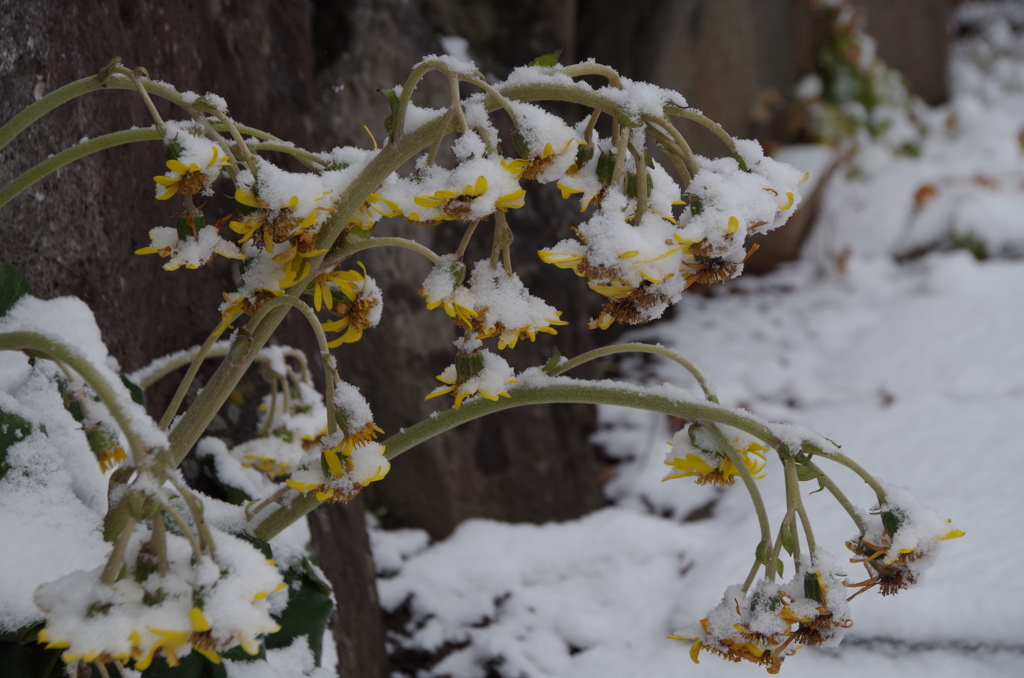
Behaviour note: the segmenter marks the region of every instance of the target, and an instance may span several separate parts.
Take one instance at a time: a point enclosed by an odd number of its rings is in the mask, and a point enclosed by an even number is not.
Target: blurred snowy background
[[[805,424],[843,445],[843,451],[889,482],[907,486],[967,535],[947,545],[921,585],[890,599],[871,591],[852,601],[854,625],[839,650],[804,648],[781,669],[787,676],[1020,676],[1024,657],[1024,584],[1017,573],[1024,554],[1021,424],[1024,420],[1024,14],[1022,5],[983,3],[961,7],[956,19],[963,36],[951,48],[949,103],[914,110],[923,137],[915,154],[894,153],[885,143],[862,141],[854,156],[825,178],[818,218],[799,260],[766,277],[745,277],[680,304],[673,316],[622,338],[663,343],[693,360],[712,377],[724,404],[744,407],[769,420]],[[699,668],[688,658],[689,645],[664,639],[674,629],[693,623],[719,602],[725,587],[744,579],[757,541],[757,523],[744,489],[699,487],[685,480],[661,483],[673,422],[663,416],[608,407],[599,411],[600,428],[591,439],[611,461],[605,492],[610,505],[578,520],[540,525],[469,520],[444,541],[432,542],[422,530],[370,530],[381,604],[390,614],[389,638],[393,675],[469,678],[602,678],[756,675],[761,670],[703,654]],[[819,545],[842,559],[855,527],[829,496],[817,493],[807,499]],[[635,381],[693,386],[682,369],[659,360],[625,359],[604,365],[608,374]],[[833,157],[827,148],[781,148],[776,154],[821,178]],[[769,510],[776,520],[784,510],[778,461],[768,466]],[[871,506],[872,496],[853,474],[833,475],[859,505]],[[860,566],[850,564],[850,582],[867,578]]]

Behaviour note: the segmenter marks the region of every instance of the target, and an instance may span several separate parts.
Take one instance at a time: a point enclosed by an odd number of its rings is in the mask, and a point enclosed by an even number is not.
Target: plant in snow
[[[98,74],[56,90],[0,129],[0,147],[48,109],[99,87],[137,90],[155,118],[152,128],[113,133],[90,145],[88,152],[140,139],[163,141],[168,172],[154,177],[157,200],[182,199],[175,226],[155,228],[140,255],[158,254],[167,270],[205,266],[216,254],[241,261],[238,289],[224,291],[220,322],[201,346],[161,359],[134,375],[118,374],[87,308],[75,299],[35,300],[21,274],[5,267],[0,342],[11,377],[0,381],[0,500],[19,506],[44,492],[64,491],[68,501],[36,520],[40,530],[55,516],[73,515],[103,539],[64,560],[64,569],[50,578],[29,580],[36,594],[15,612],[0,607],[4,638],[57,650],[71,672],[88,663],[102,675],[128,667],[143,672],[172,669],[194,650],[208,666],[282,648],[309,648],[318,664],[330,593],[304,554],[303,516],[323,502],[347,501],[386,476],[393,459],[416,444],[464,422],[512,406],[561,402],[617,404],[674,415],[690,422],[673,442],[667,479],[693,477],[698,484],[744,484],[762,527],[755,560],[744,584],[729,588],[720,606],[673,638],[690,641],[695,662],[701,650],[761,664],[774,672],[800,645],[837,643],[850,623],[842,574],[814,537],[798,483],[815,479],[845,507],[859,530],[849,546],[871,576],[854,586],[890,594],[915,583],[943,539],[960,536],[903,490],[884,486],[825,439],[722,407],[704,375],[689,361],[661,347],[633,344],[604,347],[569,360],[560,356],[518,375],[484,340],[500,351],[557,331],[562,313],[528,290],[511,265],[509,212],[526,204],[525,180],[553,184],[591,213],[572,238],[541,249],[540,259],[580,275],[606,302],[590,328],[654,321],[693,284],[714,284],[738,276],[752,251],[746,236],[779,228],[798,207],[803,174],[766,156],[756,142],[735,140],[672,91],[628,80],[592,61],[565,67],[549,54],[492,86],[470,65],[449,57],[427,57],[403,85],[384,92],[391,107],[386,145],[311,153],[232,120],[221,97],[184,93],[114,61]],[[332,350],[357,341],[381,321],[384,295],[366,269],[346,265],[359,250],[394,246],[418,252],[434,265],[419,291],[429,309],[442,308],[462,332],[454,357],[426,398],[453,395],[454,406],[385,439],[358,387],[341,380]],[[623,350],[658,354],[682,364],[698,380],[700,395],[669,385],[653,388],[570,379],[561,373],[590,360]],[[254,361],[270,388],[260,401],[255,437],[235,444],[202,435]],[[315,389],[304,354],[266,344],[286,312],[302,313],[318,342],[325,394]],[[411,240],[375,234],[382,217],[399,217],[429,226],[466,225],[456,251],[440,255]],[[878,495],[876,515],[854,507],[816,461],[828,460],[854,470]],[[787,512],[772,531],[758,485],[772,450],[783,460]],[[186,364],[189,368],[161,421],[154,423],[137,403],[142,389]],[[191,450],[228,491],[225,503],[188,488],[177,466]],[[715,160],[695,156],[672,118],[692,119],[718,135],[729,155]],[[421,109],[410,101],[418,81],[432,71],[449,81],[453,97],[444,110]],[[209,223],[193,196],[211,192],[216,182],[230,183],[236,212]],[[85,154],[79,147],[56,156],[0,191],[0,206],[43,175]],[[224,357],[212,379],[182,415],[177,413],[202,361]],[[468,267],[463,256],[484,220],[493,223],[490,255]],[[592,112],[571,125],[533,101],[575,102]],[[504,157],[491,113],[509,117],[517,158]],[[285,172],[259,154],[266,150],[290,153],[310,171]],[[310,595],[321,603],[319,632],[295,631],[294,618],[309,615]],[[149,96],[177,103],[190,119],[164,122]],[[794,559],[795,578],[782,586],[783,548]],[[437,163],[438,149],[449,142],[455,162]],[[580,76],[602,76],[609,84],[595,89]],[[595,123],[607,114],[611,134],[600,136]],[[669,168],[652,159],[650,148],[662,149]],[[415,157],[415,169],[403,177],[397,168]],[[459,82],[481,91],[461,99]]]

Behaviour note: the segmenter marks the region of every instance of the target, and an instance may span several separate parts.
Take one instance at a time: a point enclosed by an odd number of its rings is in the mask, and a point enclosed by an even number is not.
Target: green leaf
[[[7,453],[10,447],[29,436],[32,432],[32,425],[26,420],[18,415],[0,409],[0,479],[5,476],[10,467],[6,460]]]
[[[522,131],[518,126],[512,130],[512,139],[515,147],[520,157],[524,159],[528,159],[531,158],[529,145]]]
[[[582,144],[577,147],[577,153],[575,161],[577,168],[583,168],[586,164],[590,162],[594,154],[594,145]]]
[[[538,57],[529,63],[528,66],[553,67],[557,65],[561,54],[564,48],[559,48],[558,50]]]
[[[168,666],[163,656],[159,655],[154,658],[149,668],[142,672],[143,678],[227,678],[227,673],[223,663],[219,664],[213,664],[198,652],[192,651],[188,655],[179,658],[179,664],[175,667]],[[112,676],[120,675],[115,670]]]
[[[170,160],[178,160],[183,152],[183,146],[176,140],[166,146],[165,150],[167,159]]]
[[[556,348],[553,353],[551,358],[547,362],[542,369],[546,372],[550,373],[554,369],[558,366],[561,361],[562,356]]]
[[[7,678],[58,678],[63,675],[63,665],[59,660],[62,650],[58,649],[45,650],[44,646],[36,643],[22,644],[14,642],[0,642],[0,676]]]
[[[806,572],[804,579],[804,585],[805,597],[809,598],[816,601],[821,605],[825,605],[824,597],[820,581],[816,572]]]
[[[29,624],[14,631],[0,631],[0,642],[21,642],[28,633],[45,623],[43,619]]]
[[[808,466],[797,464],[796,467],[796,473],[799,481],[807,481],[815,479],[820,476],[820,472]]]
[[[781,543],[788,553],[792,555],[795,550],[795,542],[792,531],[787,523],[780,530]]]
[[[121,372],[119,376],[123,384],[128,390],[133,401],[140,405],[145,406],[146,402],[145,394],[141,387],[129,379],[127,375]]]
[[[779,576],[783,576],[784,572],[784,564],[781,558],[776,560],[776,569]]]
[[[767,565],[769,561],[768,554],[770,546],[766,541],[760,541],[755,550],[755,559],[763,565]]]
[[[0,263],[0,316],[5,315],[10,308],[23,296],[32,294],[31,286],[19,269],[12,265]]]
[[[289,646],[297,637],[306,635],[317,665],[320,665],[323,635],[334,608],[330,595],[330,586],[319,577],[308,558],[304,558],[300,567],[292,569],[285,573],[284,578],[289,587],[289,601],[287,606],[278,618],[281,630],[265,638],[267,649],[276,649]]]
[[[884,512],[881,515],[881,520],[886,531],[890,538],[894,537],[903,522],[904,517],[901,511],[894,509],[893,510]]]
[[[387,100],[390,110],[390,114],[385,118],[384,123],[385,129],[389,135],[392,135],[392,128],[395,116],[398,110],[399,104],[399,97],[394,90],[390,89],[385,90],[380,90]]]
[[[615,157],[612,153],[602,153],[598,160],[596,171],[597,176],[602,185],[607,186],[611,183],[611,180],[614,173]]]

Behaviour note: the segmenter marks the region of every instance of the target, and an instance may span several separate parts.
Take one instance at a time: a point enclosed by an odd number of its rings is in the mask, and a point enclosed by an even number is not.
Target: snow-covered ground
[[[658,341],[692,359],[712,377],[724,404],[744,407],[769,420],[805,424],[841,444],[844,452],[890,483],[911,487],[920,499],[967,534],[948,543],[920,585],[891,598],[869,591],[851,602],[854,625],[839,649],[804,648],[784,663],[784,676],[1019,676],[1024,655],[1024,584],[1017,571],[1024,552],[1021,432],[1024,404],[1024,260],[1001,255],[982,260],[952,244],[983,244],[990,256],[1024,252],[1024,141],[1024,42],[1001,20],[954,49],[952,102],[926,114],[929,131],[919,158],[894,157],[882,149],[863,149],[856,173],[837,172],[827,189],[819,223],[802,260],[766,278],[736,280],[712,297],[686,298],[673,318],[644,328],[626,339]],[[390,611],[405,605],[412,618],[407,634],[392,641],[443,658],[424,676],[602,678],[756,675],[761,669],[702,654],[700,667],[691,664],[688,645],[664,637],[700,619],[721,600],[725,587],[745,579],[759,537],[749,498],[739,485],[720,490],[680,480],[662,483],[671,423],[664,416],[604,407],[595,441],[621,463],[606,490],[613,505],[576,521],[538,526],[469,520],[444,542],[430,544],[422,531],[371,531],[382,603]],[[820,546],[843,560],[856,528],[826,493],[805,496]],[[681,367],[629,358],[621,362],[635,379],[692,386]],[[785,510],[778,462],[767,467],[766,501],[774,524]],[[849,472],[832,475],[859,506],[874,503],[865,485]],[[860,565],[849,564],[850,582],[868,578]],[[895,256],[927,248],[934,251],[897,263]]]

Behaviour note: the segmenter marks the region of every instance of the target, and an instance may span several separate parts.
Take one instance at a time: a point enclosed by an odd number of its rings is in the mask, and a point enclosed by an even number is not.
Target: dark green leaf
[[[389,89],[387,90],[381,90],[382,93],[386,98],[388,102],[390,110],[390,114],[384,119],[384,127],[389,136],[392,135],[392,130],[394,119],[398,109],[399,101],[399,97],[394,90]]]
[[[796,467],[796,473],[799,481],[807,481],[815,479],[820,476],[820,472],[808,466],[797,464]]]
[[[806,597],[816,601],[821,605],[825,605],[824,597],[820,581],[816,572],[806,572],[804,579],[804,589]]]
[[[35,643],[22,644],[14,642],[0,642],[0,675],[4,678],[59,678],[63,673],[63,664],[58,660],[62,651],[58,649],[45,650],[43,645]]]
[[[781,543],[788,553],[792,555],[795,550],[795,545],[792,531],[788,524],[787,525],[783,525],[780,531]]]
[[[615,159],[614,155],[610,153],[602,153],[598,160],[597,169],[596,173],[599,180],[604,186],[608,186],[611,182],[612,177],[614,173]]]
[[[627,198],[632,199],[637,199],[637,179],[635,174],[627,174],[624,179],[624,192]]]
[[[10,308],[23,296],[32,294],[30,284],[20,270],[12,265],[0,263],[0,316],[5,315]]]
[[[6,458],[9,448],[27,437],[32,433],[32,426],[29,422],[18,415],[0,409],[0,479],[5,476],[9,468]]]
[[[586,144],[582,144],[577,147],[577,153],[575,163],[578,168],[583,168],[586,164],[590,162],[594,154],[594,146]]]
[[[883,512],[881,515],[881,520],[886,531],[890,538],[895,536],[903,521],[903,513],[895,509],[894,510]]]
[[[33,622],[14,631],[0,631],[0,641],[19,642],[23,640],[26,635],[44,623],[41,619],[39,622]]]
[[[755,552],[755,558],[760,564],[767,565],[769,561],[768,555],[770,546],[767,542],[761,541],[757,546]]]
[[[302,569],[295,568],[285,573],[285,581],[289,586],[289,601],[287,606],[277,619],[282,629],[265,639],[267,649],[275,649],[289,646],[299,636],[306,635],[318,667],[321,659],[323,635],[334,607],[330,597],[330,587],[316,573],[308,559],[304,559]]]
[[[784,573],[784,564],[781,558],[776,560],[776,569],[779,576],[782,576]]]
[[[127,375],[121,372],[119,375],[122,382],[129,391],[132,400],[138,404],[145,406],[146,402],[145,394],[142,388],[129,379]]]
[[[178,160],[183,152],[183,147],[176,140],[166,146],[165,150],[167,159],[170,160]]]
[[[542,369],[546,372],[549,372],[557,367],[561,361],[562,356],[559,351],[555,349],[552,356]]]
[[[524,159],[529,159],[531,157],[529,145],[521,129],[518,127],[512,130],[512,139],[515,147],[520,157]]]
[[[168,666],[162,655],[156,656],[149,667],[142,674],[143,678],[227,678],[227,673],[223,663],[215,665],[195,650],[186,656],[179,658],[179,664],[175,667]],[[120,675],[115,672],[112,676]]]
[[[553,67],[558,64],[559,58],[564,48],[559,48],[558,50],[538,57],[529,63],[528,66]]]

